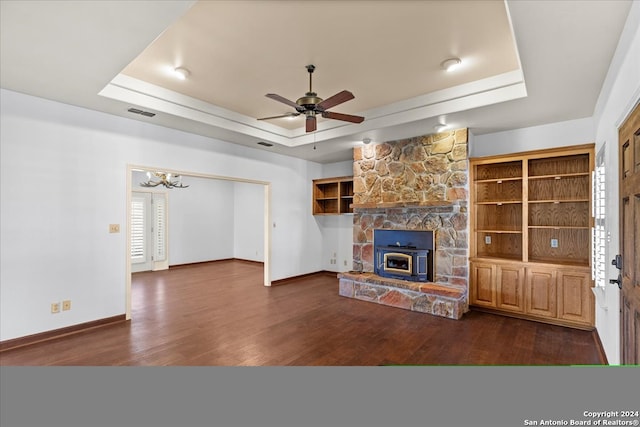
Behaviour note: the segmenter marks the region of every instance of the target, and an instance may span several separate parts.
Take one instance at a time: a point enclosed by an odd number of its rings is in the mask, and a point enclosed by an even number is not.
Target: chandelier
[[[188,185],[182,185],[182,176],[178,175],[172,175],[171,173],[157,172],[153,172],[153,176],[159,179],[155,181],[151,179],[152,175],[151,171],[146,173],[148,180],[139,184],[144,187],[156,187],[162,185],[167,188],[185,188],[190,186]]]

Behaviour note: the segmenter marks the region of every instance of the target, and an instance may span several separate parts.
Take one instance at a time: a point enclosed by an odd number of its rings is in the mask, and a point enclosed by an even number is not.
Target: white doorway
[[[137,174],[150,170],[155,171],[160,170],[166,173],[170,173],[174,176],[179,175],[185,178],[203,178],[207,180],[216,180],[221,182],[254,184],[261,189],[262,199],[259,203],[263,203],[263,209],[259,210],[263,212],[262,225],[262,251],[253,250],[253,254],[262,256],[263,268],[263,286],[271,286],[271,211],[270,207],[271,201],[271,186],[270,182],[221,176],[174,170],[161,167],[134,165],[127,165],[127,213],[128,223],[126,241],[127,246],[126,251],[127,258],[126,267],[126,292],[125,311],[126,319],[131,319],[132,307],[132,301],[131,276],[132,272],[131,253],[132,228],[131,219],[132,201],[135,193],[145,191],[139,191]],[[172,258],[174,263],[181,263],[177,252]],[[169,231],[166,234],[167,248],[169,247]],[[172,221],[173,226],[179,226],[180,222]],[[167,269],[169,256],[167,251],[166,257]],[[200,235],[194,242],[203,240]],[[172,201],[174,196],[178,198],[178,195],[172,193]],[[211,198],[210,194],[200,196]],[[169,221],[169,212],[167,212],[167,224]],[[170,245],[176,250],[175,243]]]

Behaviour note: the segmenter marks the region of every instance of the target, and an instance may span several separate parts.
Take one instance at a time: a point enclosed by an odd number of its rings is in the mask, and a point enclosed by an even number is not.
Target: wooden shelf
[[[570,226],[531,226],[531,225],[527,227],[530,229],[585,229],[589,231],[590,227]]]
[[[484,233],[506,234],[517,234],[522,233],[522,229],[511,229],[511,230],[503,228],[502,229],[492,228],[494,229],[484,228],[478,228],[475,232]]]
[[[561,180],[562,178],[573,177],[580,177],[584,176],[589,177],[591,173],[585,172],[581,172],[579,173],[575,173],[555,174],[549,175],[529,176],[528,179],[529,181],[533,180],[544,179],[550,179]]]
[[[504,204],[522,204],[522,200],[493,200],[495,201],[477,202],[476,205],[496,205],[500,206]]]
[[[353,200],[353,176],[346,176],[344,177],[329,178],[313,180],[313,189],[312,187],[313,200],[312,209],[313,215],[339,215],[353,212],[352,204]]]
[[[593,169],[594,148],[592,144],[580,146],[474,159],[470,159],[471,185],[471,237],[470,304],[499,311],[520,313],[538,320],[584,328],[593,326],[593,306],[582,304],[591,298],[590,262],[592,217],[591,212],[591,173]]]

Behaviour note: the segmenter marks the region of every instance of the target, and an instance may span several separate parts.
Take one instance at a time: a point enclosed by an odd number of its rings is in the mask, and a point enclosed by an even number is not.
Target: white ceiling
[[[3,88],[253,147],[324,163],[351,159],[353,147],[366,137],[376,142],[432,133],[434,125],[443,120],[454,128],[467,127],[476,135],[591,116],[632,1],[628,0],[484,1],[205,1],[1,1],[0,83]],[[287,113],[294,109],[263,96],[272,92],[294,101],[310,89],[305,65],[314,63],[313,90],[323,99],[345,89],[353,92],[356,98],[334,107],[330,111],[366,116],[360,125],[334,120],[320,120],[316,133],[305,133],[303,117],[260,121],[256,118]],[[443,72],[439,63],[451,56],[461,57],[464,66],[452,73]],[[186,81],[175,80],[168,71],[180,65],[192,71]],[[126,112],[131,106],[157,114],[152,118]],[[275,144],[268,149],[256,144],[260,140]]]

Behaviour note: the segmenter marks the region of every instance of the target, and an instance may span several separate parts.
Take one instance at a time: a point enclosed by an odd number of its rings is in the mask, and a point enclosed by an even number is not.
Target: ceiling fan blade
[[[256,119],[259,120],[265,120],[281,118],[290,117],[294,117],[300,115],[300,113],[287,113],[285,114],[279,115],[261,118]]]
[[[365,117],[346,114],[324,111],[326,112],[322,112],[322,117],[326,118],[333,119],[350,122],[355,123],[359,123],[363,122]]]
[[[322,101],[316,105],[316,110],[322,112],[332,107],[340,104],[347,101],[354,99],[354,95],[350,91],[344,90]]]
[[[297,110],[302,107],[297,104],[296,103],[285,98],[279,95],[271,93],[264,95],[269,98],[283,103],[293,107]]]
[[[306,121],[306,132],[311,132],[315,131],[317,127],[317,123],[316,118],[315,116],[307,116]]]

